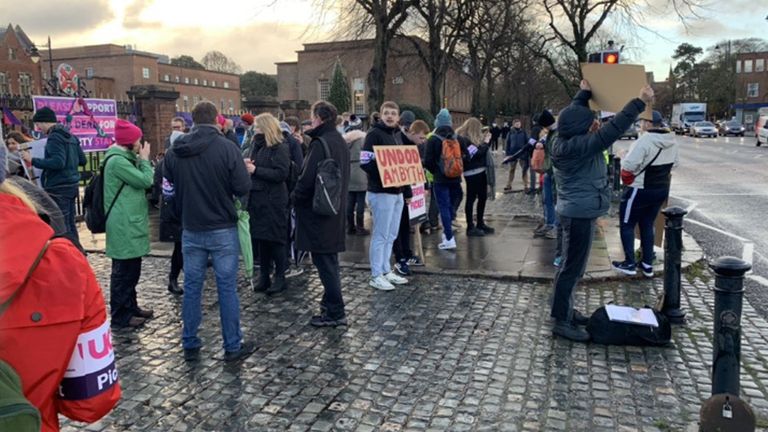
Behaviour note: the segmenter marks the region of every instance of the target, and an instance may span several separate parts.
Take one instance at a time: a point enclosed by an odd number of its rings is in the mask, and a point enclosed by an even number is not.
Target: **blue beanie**
[[[452,119],[449,111],[445,107],[439,111],[436,117],[435,122],[435,127],[437,128],[445,126],[452,127]]]

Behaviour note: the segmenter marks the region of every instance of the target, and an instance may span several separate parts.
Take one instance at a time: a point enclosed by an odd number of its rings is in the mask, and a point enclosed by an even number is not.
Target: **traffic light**
[[[603,51],[602,54],[602,63],[605,64],[618,64],[619,62],[619,51]]]
[[[599,53],[590,53],[588,56],[588,63],[600,63],[602,62],[601,53],[597,52]]]

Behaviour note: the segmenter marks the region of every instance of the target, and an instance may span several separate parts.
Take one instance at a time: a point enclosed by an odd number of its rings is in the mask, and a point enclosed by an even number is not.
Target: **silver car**
[[[709,137],[714,138],[718,135],[718,129],[713,123],[706,121],[695,122],[690,128],[689,133],[690,137],[701,137],[705,136]]]

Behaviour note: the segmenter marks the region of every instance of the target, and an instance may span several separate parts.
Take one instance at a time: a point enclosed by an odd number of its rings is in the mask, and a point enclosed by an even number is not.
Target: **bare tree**
[[[241,67],[233,60],[228,57],[222,52],[213,50],[208,52],[202,57],[201,62],[206,69],[214,71],[236,74],[241,74]]]

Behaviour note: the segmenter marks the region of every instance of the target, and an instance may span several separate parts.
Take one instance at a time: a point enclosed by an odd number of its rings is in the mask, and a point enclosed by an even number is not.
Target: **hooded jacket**
[[[350,171],[349,192],[365,192],[367,188],[367,173],[361,168],[360,161],[360,156],[364,141],[366,137],[366,133],[358,129],[352,129],[343,135],[344,138],[348,145],[350,153]]]
[[[641,189],[650,189],[669,188],[671,180],[670,174],[673,167],[677,165],[679,158],[677,145],[673,135],[665,130],[653,129],[640,136],[631,146],[626,156],[621,160],[621,168],[637,175],[630,187]],[[645,168],[645,172],[638,173]]]
[[[382,122],[378,122],[367,132],[361,153],[360,160],[360,166],[368,175],[368,191],[374,193],[403,194],[403,187],[394,187],[384,188],[381,181],[377,162],[374,156],[374,146],[399,145],[403,144],[400,130],[396,127],[392,128],[386,125]]]
[[[174,185],[174,195],[180,210],[183,229],[196,232],[230,228],[235,228],[237,221],[237,216],[234,199],[245,195],[250,191],[252,183],[239,149],[212,124],[194,125],[190,132],[178,138],[164,159],[163,175],[165,180]]]
[[[434,175],[434,183],[438,184],[461,183],[461,177],[453,178],[448,178],[442,173],[442,169],[440,168],[442,152],[442,144],[444,138],[450,138],[457,139],[461,147],[461,151],[462,155],[466,155],[467,151],[465,144],[462,140],[458,140],[454,131],[450,126],[442,126],[437,128],[427,141],[424,162],[424,167]]]
[[[289,194],[287,184],[291,161],[289,151],[289,144],[286,140],[273,146],[267,146],[265,134],[256,134],[253,139],[254,145],[254,151],[251,157],[256,167],[255,171],[251,176],[252,184],[248,202],[248,208],[254,222],[250,226],[251,239],[261,240],[285,244],[287,238],[289,215]]]
[[[607,181],[607,171],[603,151],[615,142],[645,108],[645,103],[639,99],[633,99],[611,120],[594,133],[588,133],[594,117],[588,106],[588,101],[591,97],[591,91],[582,90],[575,97],[572,103],[560,113],[558,123],[558,137],[552,144],[551,160],[553,164],[558,197],[556,211],[561,215],[574,218],[596,218],[607,213],[610,203],[610,188]]]
[[[54,231],[16,197],[0,192],[0,301],[2,305],[12,299],[9,306],[0,316],[0,359],[10,364],[20,376],[25,397],[39,409],[42,419],[42,432],[59,431],[58,413],[77,421],[94,422],[108,413],[120,399],[121,390],[117,375],[105,305],[101,289],[86,258],[69,240],[58,238],[51,240],[38,265],[23,288],[19,289],[37,257]]]
[[[80,174],[77,167],[86,164],[85,154],[81,148],[79,140],[64,126],[58,124],[49,129],[44,151],[44,158],[32,158],[32,166],[43,170],[41,180],[43,188],[48,189],[65,186],[76,186],[80,180]]]
[[[109,159],[104,169],[104,212],[106,213],[114,200],[114,205],[106,223],[106,255],[114,259],[129,259],[141,257],[148,254],[150,250],[148,203],[146,197],[146,190],[152,186],[154,173],[150,163],[140,158],[132,151],[120,146],[112,145],[105,156]],[[117,197],[117,193],[123,183],[125,185]]]

